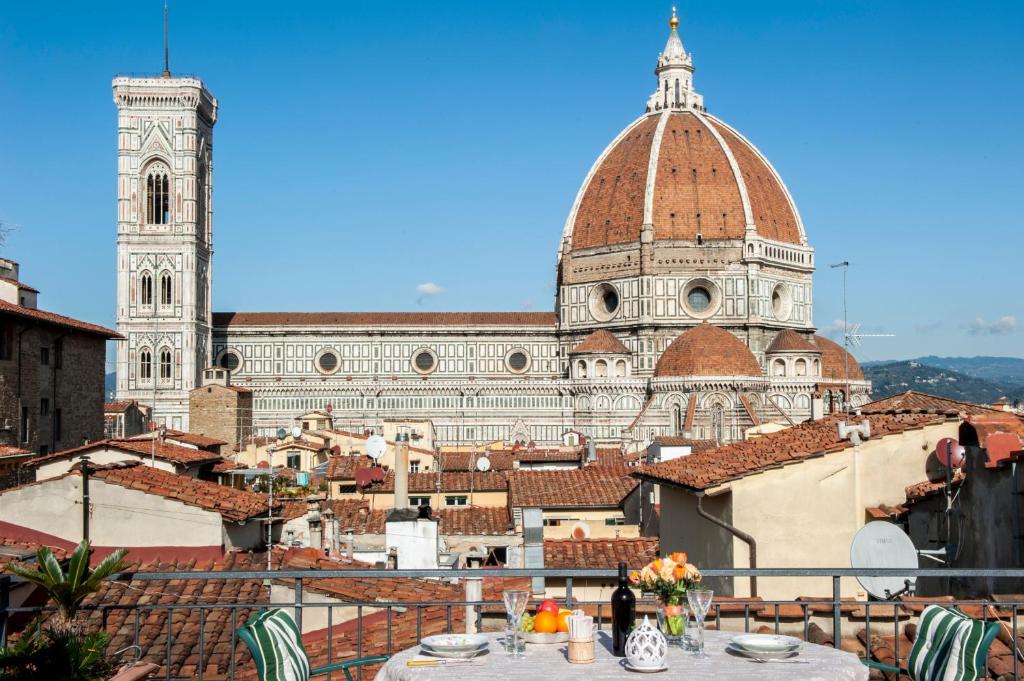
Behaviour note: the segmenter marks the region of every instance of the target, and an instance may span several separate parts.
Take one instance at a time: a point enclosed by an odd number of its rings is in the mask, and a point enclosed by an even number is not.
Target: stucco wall
[[[89,481],[92,512],[90,522],[90,538],[96,546],[150,547],[166,546],[187,547],[222,546],[221,515],[158,496],[128,489],[93,478]],[[50,534],[76,543],[81,539],[82,523],[82,480],[78,475],[9,490],[0,496],[0,520]]]

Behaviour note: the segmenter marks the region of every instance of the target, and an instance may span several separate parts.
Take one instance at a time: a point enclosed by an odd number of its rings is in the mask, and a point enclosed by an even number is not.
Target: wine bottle
[[[628,584],[626,563],[620,561],[619,568],[618,588],[613,592],[611,598],[613,648],[613,655],[620,657],[625,656],[626,640],[635,623],[635,596]]]

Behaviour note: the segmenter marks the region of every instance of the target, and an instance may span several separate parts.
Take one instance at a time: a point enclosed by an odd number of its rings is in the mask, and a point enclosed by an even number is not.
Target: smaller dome
[[[629,350],[620,340],[607,330],[597,330],[588,336],[570,351],[570,355],[587,354],[630,354]]]
[[[763,377],[763,371],[755,356],[744,343],[731,333],[719,327],[705,322],[681,334],[673,341],[660,357],[654,371],[654,377],[717,376],[746,376]]]
[[[866,379],[858,363],[852,354],[846,352],[842,346],[831,340],[819,335],[815,335],[814,339],[822,355],[821,377],[840,381],[844,380],[846,367],[844,360],[844,355],[849,357],[849,380],[862,381]]]
[[[819,352],[818,348],[811,344],[807,337],[791,329],[784,329],[776,335],[767,349],[765,353],[770,354],[782,352],[811,352],[815,353]]]

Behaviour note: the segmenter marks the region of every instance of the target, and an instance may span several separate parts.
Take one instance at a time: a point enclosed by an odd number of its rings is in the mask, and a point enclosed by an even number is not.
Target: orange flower
[[[682,581],[686,574],[686,569],[684,565],[679,565],[674,568],[673,572],[673,576],[676,581]]]
[[[634,584],[638,584],[640,580],[640,574],[636,571],[632,571],[629,577],[629,581]]]
[[[687,561],[687,554],[684,552],[675,552],[671,554],[671,559],[675,562],[681,564],[685,564]]]

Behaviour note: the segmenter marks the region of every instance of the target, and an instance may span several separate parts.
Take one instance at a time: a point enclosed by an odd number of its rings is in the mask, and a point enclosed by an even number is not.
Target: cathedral
[[[792,196],[768,160],[739,132],[709,112],[694,86],[694,61],[681,42],[673,12],[668,40],[654,68],[658,83],[645,108],[598,156],[577,193],[558,244],[556,305],[551,312],[213,312],[213,129],[217,120],[218,99],[195,77],[115,77],[112,88],[118,112],[117,244],[117,328],[127,341],[118,344],[117,397],[154,405],[155,419],[175,429],[188,429],[188,397],[209,365],[229,371],[232,385],[252,390],[256,434],[270,434],[310,410],[330,410],[336,429],[381,432],[384,420],[430,421],[439,446],[499,441],[547,444],[578,442],[581,435],[606,444],[637,444],[665,434],[722,442],[742,439],[747,428],[773,423],[790,425],[865,401],[870,387],[854,359],[834,342],[815,334],[812,313],[815,254]]]

